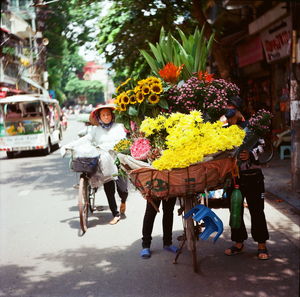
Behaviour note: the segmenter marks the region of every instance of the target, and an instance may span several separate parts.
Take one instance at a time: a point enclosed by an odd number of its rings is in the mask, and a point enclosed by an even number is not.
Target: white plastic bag
[[[108,177],[117,176],[118,174],[118,169],[116,165],[115,166],[115,161],[113,157],[106,151],[102,150],[100,150],[100,168],[102,173],[104,177]]]

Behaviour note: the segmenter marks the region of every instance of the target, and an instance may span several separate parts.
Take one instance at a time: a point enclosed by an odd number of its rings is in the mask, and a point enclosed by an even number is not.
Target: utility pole
[[[300,193],[300,86],[299,82],[300,78],[300,60],[297,59],[297,42],[299,39],[300,26],[299,15],[297,16],[300,10],[300,6],[298,1],[294,0],[290,4],[290,8],[292,20],[292,48],[290,70],[290,102],[291,124],[291,144],[292,148],[291,153],[291,166],[292,188],[294,192]],[[299,52],[298,57],[299,59]]]

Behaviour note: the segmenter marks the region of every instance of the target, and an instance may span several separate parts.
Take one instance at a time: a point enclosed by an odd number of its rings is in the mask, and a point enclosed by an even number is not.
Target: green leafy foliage
[[[182,79],[186,80],[191,77],[195,73],[205,70],[208,56],[211,48],[214,35],[212,35],[208,41],[203,37],[204,26],[200,32],[198,28],[195,29],[194,34],[187,35],[181,29],[177,28],[181,41],[177,39],[170,33],[166,34],[163,26],[161,29],[159,41],[154,45],[150,42],[148,43],[152,54],[151,56],[146,50],[141,50],[141,53],[144,57],[155,75],[159,75],[159,70],[163,68],[166,64],[170,62],[177,66],[184,65],[182,72]]]
[[[180,0],[166,1],[138,0],[115,0],[107,15],[99,21],[99,25],[100,33],[98,38],[97,47],[100,53],[104,55],[107,62],[111,64],[111,69],[115,71],[115,76],[114,80],[117,85],[128,77],[137,78],[145,77],[150,74],[151,69],[143,56],[141,55],[139,50],[148,50],[148,42],[155,44],[159,38],[161,25],[169,32],[173,32],[175,36],[179,34],[176,29],[177,25],[186,32],[189,32],[195,28],[195,20],[192,19],[190,14],[191,8],[191,1]]]

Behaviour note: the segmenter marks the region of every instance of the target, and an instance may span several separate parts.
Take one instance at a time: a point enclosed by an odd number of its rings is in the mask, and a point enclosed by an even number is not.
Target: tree
[[[87,99],[89,104],[98,105],[96,104],[102,103],[104,102],[103,85],[101,82],[97,81],[80,80],[76,76],[68,81],[66,85],[65,90],[70,98],[74,98],[80,96],[85,96]]]
[[[94,29],[85,25],[87,20],[97,18],[101,9],[99,3],[89,3],[89,1],[72,0],[68,1],[60,1],[52,3],[51,5],[41,9],[39,14],[46,18],[44,36],[49,39],[49,43],[47,47],[47,68],[49,75],[49,87],[55,91],[60,102],[66,101],[66,92],[65,88],[69,80],[74,79],[78,73],[82,71],[82,68],[85,62],[78,54],[79,47],[92,40],[91,34]]]
[[[139,52],[140,49],[148,49],[148,42],[155,43],[158,39],[162,25],[166,31],[177,33],[175,29],[180,19],[180,26],[186,30],[191,31],[195,26],[195,22],[192,26],[192,20],[190,14],[191,5],[189,1],[179,0],[163,1],[141,0],[116,0],[113,4],[109,11],[108,15],[101,19],[99,24],[100,32],[97,47],[101,53],[103,53],[107,61],[111,63],[111,67],[116,73],[115,82],[122,81],[128,76],[137,77],[141,77],[150,73],[150,69],[144,59]]]
[[[161,25],[165,28],[166,32],[170,32],[177,38],[176,26],[187,34],[192,33],[196,26],[202,28],[205,24],[205,33],[207,40],[215,29],[207,21],[205,14],[207,8],[215,4],[217,0],[209,0],[203,1],[197,0],[191,1],[179,0],[158,0],[154,1],[146,0],[116,0],[112,6],[107,16],[102,19],[99,24],[100,31],[97,48],[104,54],[107,61],[111,63],[111,68],[114,69],[117,75],[115,82],[121,81],[130,76],[137,77],[135,76],[143,77],[151,71],[139,53],[139,50],[149,50],[148,42],[154,43],[158,42]],[[227,61],[224,57],[223,51],[218,42],[220,35],[218,33],[213,45],[212,54],[218,66],[220,76],[227,79],[229,75],[229,66]]]

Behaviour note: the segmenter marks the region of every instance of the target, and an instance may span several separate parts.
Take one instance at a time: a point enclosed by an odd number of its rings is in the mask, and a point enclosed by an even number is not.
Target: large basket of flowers
[[[128,148],[129,154],[128,158],[121,158],[120,162],[130,178],[132,182],[145,197],[155,197],[163,199],[169,197],[181,196],[185,197],[197,193],[222,187],[235,167],[236,159],[225,152],[234,150],[242,144],[245,132],[236,126],[224,128],[222,123],[218,120],[224,112],[229,98],[238,95],[239,89],[236,85],[221,79],[214,79],[212,74],[206,73],[206,61],[212,44],[213,36],[207,41],[203,36],[203,31],[196,29],[193,35],[187,36],[179,30],[181,41],[177,40],[162,29],[159,41],[156,45],[150,44],[151,53],[141,50],[152,71],[152,76],[136,81],[130,77],[117,88],[114,100],[116,120],[123,123],[130,133],[131,142]],[[134,163],[144,161],[145,166]]]
[[[235,159],[231,157],[224,158],[194,164],[184,168],[180,168],[169,170],[157,170],[153,168],[145,168],[147,167],[127,171],[131,181],[146,199],[151,197],[152,198],[167,199],[170,197],[189,197],[197,193],[203,193],[207,190],[208,191],[223,188],[230,182],[232,173],[235,168]]]

